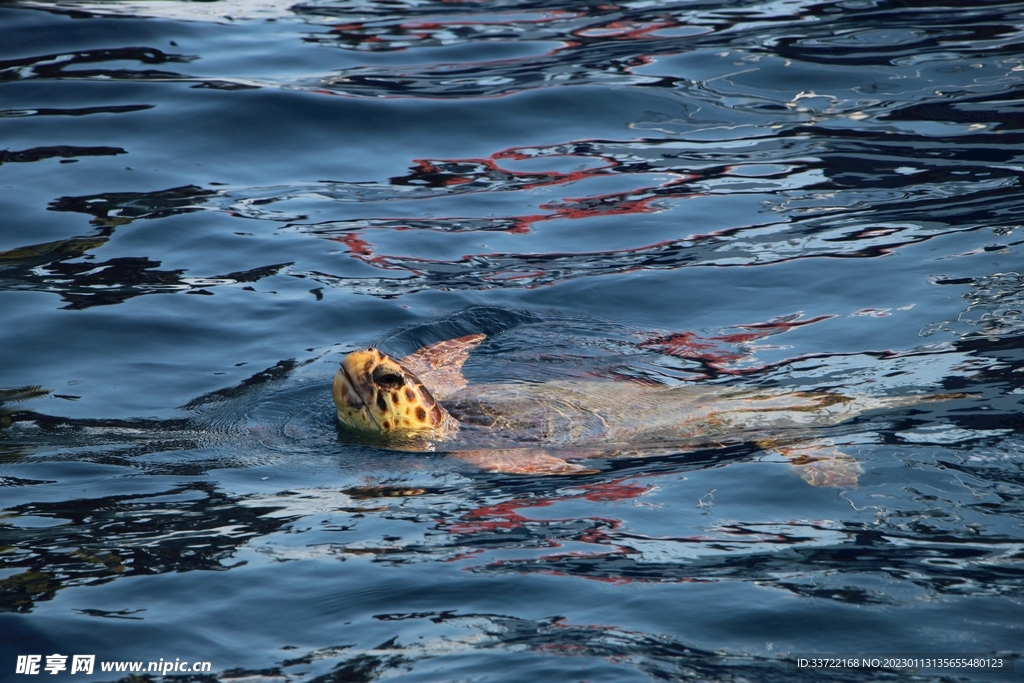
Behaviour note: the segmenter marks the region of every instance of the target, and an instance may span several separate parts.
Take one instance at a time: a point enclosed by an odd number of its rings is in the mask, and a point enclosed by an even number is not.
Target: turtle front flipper
[[[465,387],[468,383],[461,370],[470,353],[474,349],[487,337],[483,334],[473,334],[457,338],[439,342],[423,347],[398,361],[401,365],[418,377],[434,396],[441,399]]]
[[[564,475],[567,474],[592,474],[600,470],[590,468],[555,457],[541,450],[524,448],[515,449],[458,451],[451,453],[451,456],[461,461],[472,464],[486,471],[514,474]]]
[[[804,481],[813,486],[819,486],[839,488],[857,486],[859,478],[864,472],[863,468],[855,459],[839,450],[836,446],[824,441],[813,441],[804,443],[781,445],[769,442],[757,444],[762,448],[779,453],[795,467]]]

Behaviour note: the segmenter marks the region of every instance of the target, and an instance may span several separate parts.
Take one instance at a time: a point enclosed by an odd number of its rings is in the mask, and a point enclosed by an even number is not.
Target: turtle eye
[[[382,366],[378,366],[372,373],[372,380],[378,386],[384,389],[392,389],[400,387],[404,384],[404,376]]]

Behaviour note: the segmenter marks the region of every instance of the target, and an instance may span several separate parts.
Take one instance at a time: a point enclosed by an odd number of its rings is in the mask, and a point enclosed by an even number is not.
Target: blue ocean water
[[[1020,3],[917,0],[566,3],[551,1],[7,0],[0,9],[0,680],[130,681],[130,671],[100,671],[108,662],[209,661],[209,672],[169,671],[164,681],[731,681],[1004,680],[1022,650],[1024,451],[1024,265],[1021,256],[1024,17]],[[863,469],[856,486],[809,486],[787,460],[754,444],[591,461],[597,473],[556,478],[481,472],[441,453],[404,453],[353,442],[336,424],[329,382],[344,352],[375,344],[399,358],[426,344],[478,331],[489,335],[465,366],[471,383],[607,374],[650,382],[899,397],[950,393],[955,399],[864,413],[829,436]],[[801,656],[995,657],[1003,667],[799,669]],[[95,654],[94,673],[70,673],[74,654]],[[17,673],[18,657],[40,655],[40,674]],[[68,656],[67,670],[42,670],[53,654]]]

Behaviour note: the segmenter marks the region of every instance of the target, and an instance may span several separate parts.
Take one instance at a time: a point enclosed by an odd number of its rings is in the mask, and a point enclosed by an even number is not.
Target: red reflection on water
[[[691,331],[687,331],[655,336],[637,344],[639,348],[652,350],[671,356],[699,362],[716,373],[736,375],[762,371],[771,366],[767,364],[754,364],[739,368],[730,365],[753,358],[751,352],[736,350],[735,345],[750,343],[797,328],[835,318],[831,313],[800,320],[798,315],[763,322],[735,325],[736,328],[753,331],[709,336],[705,337]],[[791,358],[772,365],[793,363],[798,358]]]
[[[524,31],[533,34],[536,41],[557,42],[561,45],[546,54],[551,55],[567,49],[596,44],[609,40],[619,41],[649,39],[655,31],[687,26],[668,14],[646,21],[639,21],[619,19],[572,28],[573,20],[598,19],[599,13],[619,12],[621,8],[614,5],[598,5],[584,12],[561,9],[546,9],[542,12],[510,12],[491,14],[485,19],[454,17],[448,20],[433,20],[417,19],[392,23],[373,21],[336,24],[328,30],[335,39],[357,49],[364,47],[371,50],[389,49],[400,52],[412,47],[507,39],[510,34],[521,35]],[[446,4],[464,4],[462,0],[442,0]]]
[[[336,241],[344,244],[349,248],[350,252],[353,256],[361,259],[365,257],[373,260],[374,253],[369,243],[359,237],[359,233],[352,233],[333,239]]]
[[[656,337],[637,344],[639,348],[652,349],[673,356],[687,359],[703,361],[722,371],[725,365],[743,358],[748,354],[737,353],[722,348],[721,341],[728,341],[718,337],[702,337],[696,333],[687,331]],[[727,343],[734,343],[731,339]]]
[[[447,191],[458,194],[484,192],[529,190],[575,183],[596,178],[657,173],[671,179],[656,185],[648,185],[625,191],[552,200],[538,206],[547,213],[507,216],[495,219],[474,217],[435,219],[376,218],[361,222],[345,235],[328,237],[348,246],[352,257],[377,267],[395,270],[405,269],[417,275],[431,270],[430,264],[468,264],[468,268],[458,270],[466,276],[486,281],[524,281],[526,287],[546,285],[551,268],[573,268],[577,261],[602,261],[619,273],[645,268],[647,260],[664,258],[662,252],[682,249],[703,236],[664,241],[625,249],[567,254],[545,254],[491,253],[464,255],[457,261],[425,259],[413,256],[378,255],[373,245],[362,237],[360,231],[368,227],[392,230],[434,230],[442,232],[464,232],[478,230],[511,234],[529,234],[537,223],[560,219],[572,220],[651,213],[665,209],[657,203],[662,199],[682,200],[697,196],[687,186],[697,175],[674,170],[654,171],[623,158],[618,153],[594,151],[594,141],[578,140],[567,143],[540,147],[519,146],[503,149],[483,158],[443,159],[414,159],[408,174],[388,180],[391,185]],[[577,158],[589,163],[599,160],[599,165],[573,170],[516,171],[503,167],[499,162],[537,160],[541,158]],[[340,225],[337,229],[323,228],[321,234],[328,235],[346,230]]]
[[[574,521],[569,519],[549,519],[525,517],[518,512],[523,509],[548,507],[561,501],[584,500],[592,502],[604,502],[634,499],[652,490],[653,485],[642,485],[634,482],[626,483],[629,479],[618,479],[612,481],[575,487],[572,493],[543,497],[518,498],[476,508],[461,515],[458,522],[450,523],[441,522],[445,531],[455,534],[471,534],[492,531],[498,529],[518,529],[527,524],[553,524]],[[588,529],[575,539],[584,542],[599,542],[607,537],[602,529]],[[620,519],[586,518],[600,522],[609,529],[616,529],[622,524]]]
[[[576,501],[605,504],[611,502],[635,499],[653,490],[653,484],[640,484],[633,477],[574,487],[570,492],[543,497],[520,498],[480,507],[465,513],[455,523],[447,524],[443,522],[438,527],[454,536],[473,536],[498,530],[525,533],[522,546],[560,548],[566,543],[582,543],[594,547],[594,551],[576,551],[540,556],[534,561],[543,562],[556,562],[569,558],[583,559],[609,557],[624,557],[636,552],[631,548],[622,544],[612,536],[623,526],[622,520],[605,517],[531,518],[519,513],[523,509],[549,507],[559,502]],[[610,584],[626,583],[633,580],[625,577],[584,575],[584,577]],[[495,560],[487,566],[515,566],[519,560]],[[534,569],[534,573],[565,575],[558,570]],[[484,551],[479,550],[474,553],[461,553],[459,560]],[[536,528],[544,529],[538,537]]]
[[[607,516],[532,517],[521,513],[530,508],[543,508],[570,501],[600,504],[604,512],[615,501],[633,501],[653,490],[661,474],[642,474],[560,490],[549,495],[526,496],[480,506],[463,513],[453,523],[439,518],[437,529],[454,537],[452,544],[456,548],[466,545],[478,546],[445,559],[450,561],[469,560],[468,571],[492,570],[580,578],[613,585],[633,583],[713,583],[719,579],[688,574],[672,559],[673,571],[667,575],[651,569],[658,561],[645,560],[644,546],[634,547],[634,541],[641,544],[661,543],[705,546],[725,552],[763,545],[793,545],[813,540],[812,535],[787,533],[770,524],[764,529],[737,523],[724,523],[690,535],[652,536],[629,530],[623,520]],[[547,553],[526,557],[483,560],[489,552],[506,552],[510,547],[520,551],[550,549]],[[831,529],[814,522],[798,520],[781,524],[788,528]],[[587,544],[583,550],[568,550],[572,544]],[[637,481],[648,477],[653,478],[653,484]]]
[[[491,531],[498,529],[508,529],[519,528],[528,522],[537,522],[545,520],[535,520],[519,515],[518,510],[528,508],[549,506],[558,499],[547,500],[541,499],[514,499],[493,505],[482,506],[464,514],[459,518],[465,522],[446,525],[446,530],[451,533],[462,534],[470,534]]]
[[[642,485],[635,483],[625,484],[622,479],[614,481],[580,487],[586,492],[581,496],[586,500],[598,502],[602,502],[631,499],[639,497],[652,490],[653,485]]]
[[[682,26],[679,22],[670,17],[666,17],[661,21],[643,23],[625,20],[614,20],[601,25],[590,26],[572,31],[572,34],[582,38],[612,38],[617,40],[646,38],[648,33],[661,29]]]

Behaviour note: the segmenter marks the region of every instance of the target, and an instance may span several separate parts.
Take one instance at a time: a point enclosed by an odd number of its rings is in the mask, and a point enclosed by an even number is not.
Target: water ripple
[[[15,0],[0,7],[1,185],[5,198],[0,267],[5,363],[0,398],[0,613],[19,638],[65,638],[26,652],[96,651],[83,634],[140,647],[115,658],[220,657],[210,680],[370,680],[384,677],[627,680],[823,680],[792,667],[790,651],[865,650],[887,641],[914,651],[1013,649],[1022,592],[1024,293],[1021,271],[1023,14],[1019,3],[862,0],[567,4],[564,0],[272,0],[197,2],[142,0]],[[425,344],[478,332],[488,336],[464,367],[469,382],[541,382],[559,378],[683,386],[696,384],[902,397],[944,393],[949,399],[867,412],[826,435],[864,470],[857,488],[808,487],[787,461],[756,443],[592,461],[596,472],[559,478],[484,473],[442,453],[397,452],[338,428],[327,388],[341,352],[373,344],[400,358]],[[824,680],[939,679],[922,673],[847,671]]]

